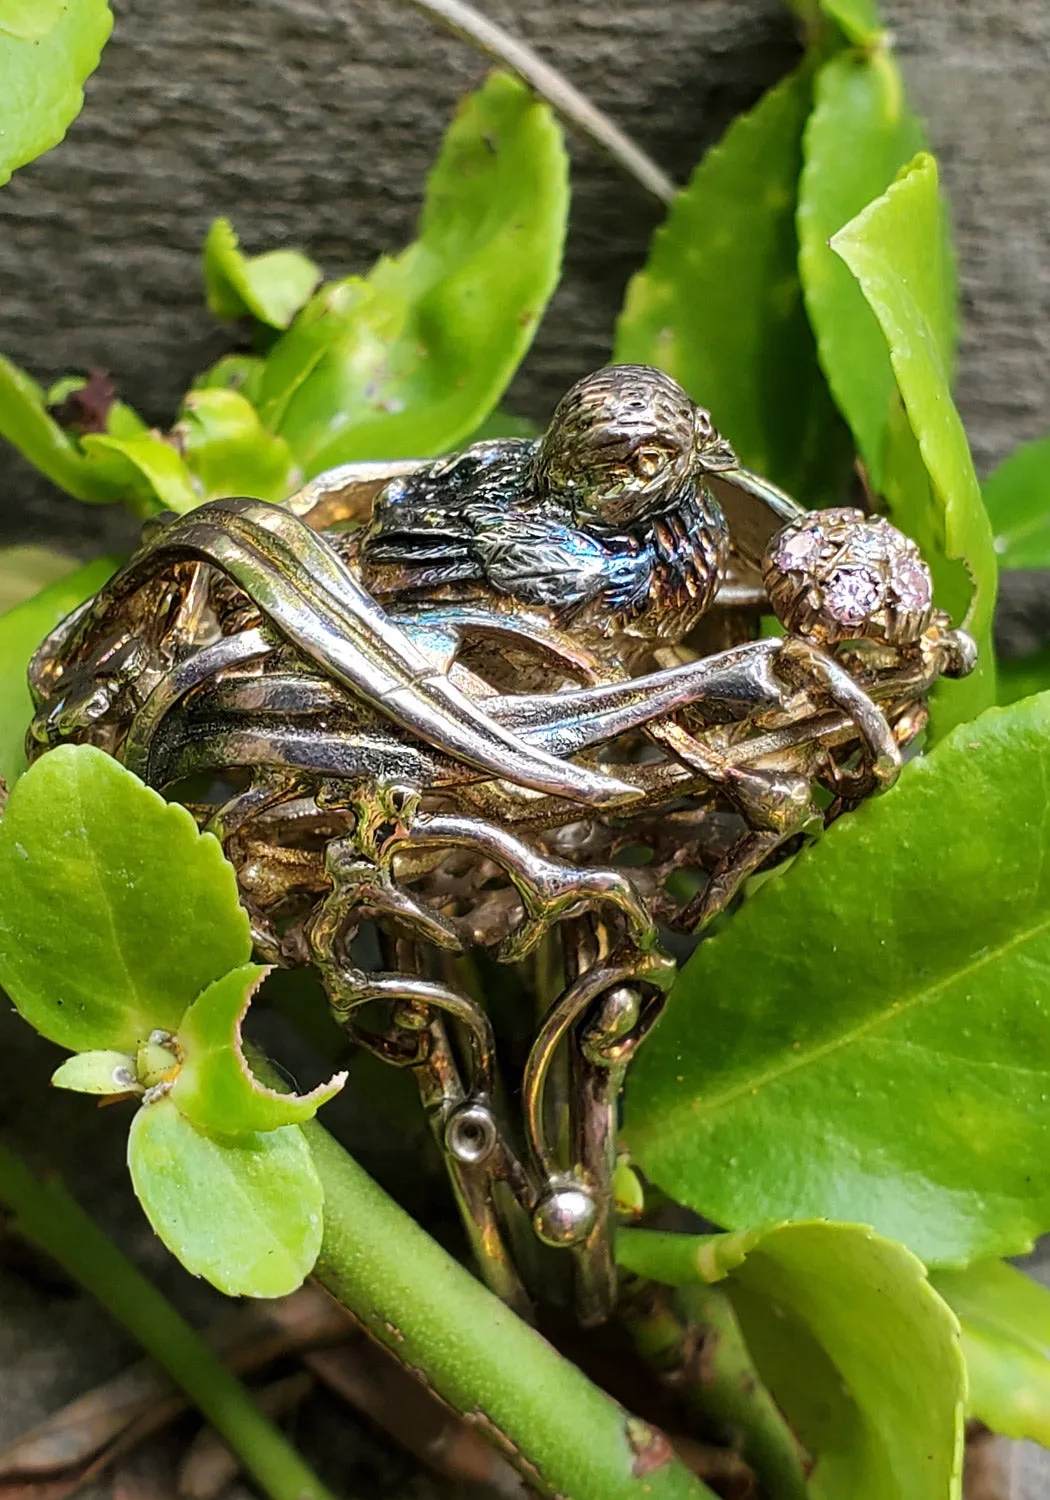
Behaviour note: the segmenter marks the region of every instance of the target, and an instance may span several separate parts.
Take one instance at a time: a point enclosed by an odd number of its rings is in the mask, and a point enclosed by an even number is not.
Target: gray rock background
[[[45,381],[77,367],[103,366],[149,419],[167,423],[192,374],[228,346],[203,309],[198,254],[209,221],[229,213],[249,251],[300,243],[333,275],[361,268],[409,240],[425,174],[456,97],[482,77],[486,64],[397,0],[114,0],[117,29],[65,145],[18,174],[0,194],[0,348]],[[954,204],[965,309],[959,397],[982,472],[1020,441],[1050,430],[1050,8],[1041,0],[884,0],[913,95],[926,118]],[[481,0],[485,10],[537,46],[681,180],[728,121],[792,64],[797,52],[789,19],[777,0]],[[511,398],[515,409],[542,418],[569,381],[606,358],[624,283],[641,261],[659,212],[587,147],[574,144],[574,211],[564,281]],[[0,1442],[131,1356],[130,1349],[92,1305],[71,1298],[57,1335],[49,1300],[20,1275],[0,1277]],[[6,451],[0,461],[0,542],[50,540],[89,556],[130,535],[122,512],[85,507],[62,497]],[[76,1138],[81,1112],[64,1109],[67,1172],[88,1198],[110,1202],[114,1226],[132,1248],[148,1246],[119,1168],[115,1129],[108,1121]],[[34,1108],[18,1098],[45,1068],[40,1058],[23,1059],[4,1015],[1,1123],[32,1143]],[[1016,1495],[1028,1500],[1050,1493],[1046,1466],[1027,1445],[1014,1456]],[[356,1472],[354,1494],[417,1493],[407,1474],[377,1476]],[[173,1291],[201,1313],[200,1295],[168,1264]]]

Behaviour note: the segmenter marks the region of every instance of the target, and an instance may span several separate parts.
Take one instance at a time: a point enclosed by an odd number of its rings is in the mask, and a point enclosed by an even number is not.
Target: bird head
[[[541,489],[568,499],[577,523],[599,531],[617,532],[662,511],[689,480],[697,481],[704,473],[735,469],[737,460],[729,444],[718,434],[708,413],[696,405],[674,379],[653,367],[638,365],[611,365],[579,380],[560,401],[538,451],[536,476]]]

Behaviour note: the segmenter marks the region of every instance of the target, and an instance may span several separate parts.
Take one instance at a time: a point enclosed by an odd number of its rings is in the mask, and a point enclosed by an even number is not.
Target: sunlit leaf
[[[191,387],[193,391],[219,389],[237,391],[254,405],[258,405],[262,378],[266,361],[260,356],[248,354],[229,354],[194,379]]]
[[[233,390],[213,388],[194,391],[186,397],[175,432],[186,464],[196,480],[201,500],[243,495],[278,503],[294,493],[303,479],[285,440],[267,431],[247,397]]]
[[[0,616],[0,776],[10,787],[25,768],[24,739],[34,712],[27,680],[28,665],[36,650],[48,634],[75,608],[98,591],[119,565],[116,558],[102,558],[70,573]]]
[[[91,461],[71,434],[63,430],[48,412],[46,392],[27,374],[0,355],[0,433],[54,483],[80,500],[95,503],[111,503],[125,498],[126,489],[107,468]]]
[[[663,1019],[633,1065],[627,1091],[627,1141],[633,1160],[665,1191],[729,1230],[790,1218],[864,1219],[932,1263],[959,1264],[983,1255],[1022,1253],[1050,1224],[1050,835],[1040,791],[1050,777],[1050,695],[1042,695],[958,728],[928,756],[906,766],[896,788],[840,820],[778,880],[765,883],[685,965]]]
[[[882,487],[883,445],[896,386],[884,339],[873,314],[845,266],[829,248],[828,240],[889,186],[899,169],[926,145],[922,128],[908,107],[898,65],[885,47],[869,52],[841,51],[819,70],[815,84],[814,107],[803,137],[804,166],[800,180],[797,221],[800,248],[799,267],[808,315],[816,337],[820,362],[839,408],[851,428],[876,490]],[[954,299],[954,282],[945,286],[943,337],[947,346],[955,337],[948,310]]]
[[[736,119],[720,142],[707,152],[653,239],[647,266],[633,278],[617,328],[615,360],[654,364],[669,372],[706,408],[745,464],[796,494],[810,508],[840,500],[853,460],[853,442],[831,399],[804,308],[799,280],[795,214],[803,129],[812,102],[812,69],[806,64],[763,97],[751,112]]]
[[[96,67],[113,23],[107,0],[66,0],[57,19],[53,16],[55,0],[34,0],[32,7],[23,0],[0,0],[4,8],[0,12],[0,186],[7,181],[13,171],[59,143],[83,105],[83,84]],[[25,40],[27,18],[38,36]],[[22,36],[11,33],[20,27]]]
[[[922,1263],[904,1248],[860,1225],[820,1222],[781,1225],[730,1235],[701,1237],[624,1231],[617,1255],[628,1268],[646,1276],[724,1281],[755,1364],[801,1442],[816,1461],[808,1483],[812,1500],[951,1500],[961,1492],[965,1374],[956,1319],[929,1283]]]
[[[39,760],[15,786],[0,826],[0,982],[25,1019],[39,1032],[71,1050],[111,1049],[133,1053],[154,1029],[175,1032],[187,1008],[206,985],[249,960],[251,948],[247,918],[238,904],[235,874],[214,837],[200,834],[189,812],[167,802],[101,750],[87,746],[60,746]]]
[[[943,333],[945,275],[940,256],[942,245],[937,170],[933,157],[922,153],[888,190],[834,237],[831,245],[856,277],[885,337],[893,372],[929,483],[925,493],[907,478],[917,469],[913,458],[905,460],[907,467],[892,515],[903,530],[933,533],[918,536],[932,562],[941,557],[964,564],[972,583],[972,596],[960,622],[975,636],[980,653],[978,667],[963,689],[949,683],[937,690],[936,721],[939,733],[973,716],[995,700],[992,624],[996,593],[997,567],[991,527],[984,507],[965,432],[951,396]],[[889,452],[893,474],[900,476],[900,443]],[[917,492],[917,509],[910,509]]]
[[[256,1079],[242,1050],[241,1026],[255,990],[269,970],[256,964],[239,968],[210,985],[191,1006],[179,1025],[178,1044],[184,1058],[171,1090],[171,1098],[180,1111],[199,1129],[218,1137],[269,1131],[311,1119],[321,1105],[333,1097],[346,1082],[346,1072],[335,1075],[329,1082],[304,1095],[276,1092]]]
[[[136,1077],[134,1056],[114,1050],[95,1050],[75,1054],[66,1060],[51,1076],[52,1086],[73,1091],[96,1095],[118,1095],[134,1091],[138,1086]]]
[[[231,1296],[276,1297],[295,1291],[313,1267],[322,1243],[323,1190],[308,1146],[297,1125],[222,1143],[197,1130],[168,1097],[142,1107],[134,1118],[129,1138],[128,1159],[135,1192],[156,1234],[187,1269]]]
[[[208,306],[216,317],[235,320],[249,315],[274,328],[286,329],[296,314],[309,299],[321,279],[320,268],[299,251],[286,248],[248,257],[239,249],[237,237],[229,220],[220,217],[211,226],[204,248],[204,275]]]
[[[981,1261],[963,1270],[934,1272],[932,1282],[961,1320],[962,1345],[969,1372],[969,1409],[972,1415],[994,1431],[1016,1439],[1030,1439],[1050,1447],[1050,1292],[1026,1275],[999,1260]]]
[[[86,434],[79,442],[87,455],[111,457],[117,461],[113,471],[122,478],[125,497],[145,493],[145,514],[154,513],[165,509],[183,513],[196,507],[203,497],[194,486],[192,476],[184,460],[173,446],[157,435],[150,433],[123,438],[108,434]]]
[[[395,259],[381,259],[366,279],[324,288],[270,354],[260,400],[264,421],[284,436],[309,477],[335,464],[355,459],[439,454],[457,446],[493,410],[527,349],[558,278],[568,206],[567,163],[560,129],[550,110],[519,81],[497,73],[462,104],[428,182],[418,241]]]
[[[836,21],[847,38],[858,47],[871,48],[885,35],[885,29],[879,15],[875,0],[820,0],[820,8],[823,13]]]
[[[1050,568],[1050,436],[1020,447],[989,476],[983,487],[984,498],[995,538],[995,549],[1004,568]]]

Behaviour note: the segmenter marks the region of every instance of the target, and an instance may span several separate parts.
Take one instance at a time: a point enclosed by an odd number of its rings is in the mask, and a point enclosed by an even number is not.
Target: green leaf
[[[875,0],[821,0],[820,9],[839,25],[847,39],[859,47],[874,48],[885,35],[885,29],[879,16]]]
[[[129,1135],[128,1158],[134,1189],[154,1231],[185,1268],[232,1296],[279,1297],[299,1287],[317,1260],[322,1235],[323,1191],[308,1145],[297,1125],[222,1143],[195,1129],[167,1097],[139,1109]]]
[[[669,1258],[665,1247],[645,1243],[675,1240],[684,1271],[690,1254],[704,1281],[729,1276],[725,1283],[755,1364],[801,1442],[817,1460],[808,1485],[813,1500],[948,1500],[961,1494],[965,1374],[956,1319],[927,1281],[925,1268],[913,1254],[861,1225],[820,1222],[781,1225],[729,1236],[703,1237],[701,1254],[693,1237],[623,1231],[617,1257],[632,1270],[657,1276]]]
[[[219,389],[237,391],[254,405],[258,405],[262,379],[266,363],[262,357],[249,354],[232,354],[223,357],[214,365],[195,378],[191,387],[192,391]]]
[[[632,1158],[663,1190],[730,1230],[790,1218],[864,1219],[932,1263],[961,1264],[979,1256],[1022,1253],[1050,1224],[1050,1001],[1044,977],[1050,962],[1050,837],[1042,788],[1050,782],[1050,695],[1042,695],[959,728],[927,757],[906,766],[896,788],[838,821],[780,879],[765,883],[685,965],[663,1020],[633,1063],[627,1097],[627,1139]]]
[[[1050,436],[1020,447],[991,474],[984,484],[984,499],[995,538],[995,549],[1004,568],[1050,568]]]
[[[251,948],[247,917],[238,905],[235,874],[212,835],[201,834],[186,809],[167,802],[101,750],[88,746],[60,746],[41,758],[15,786],[0,826],[0,981],[25,1019],[46,1037],[71,1050],[112,1049],[133,1053],[154,1029],[176,1032],[187,1008],[206,985],[249,960]]]
[[[73,1091],[96,1095],[119,1095],[134,1091],[141,1091],[136,1077],[136,1060],[133,1055],[113,1050],[96,1050],[75,1054],[59,1066],[50,1079],[53,1086]]]
[[[236,320],[248,315],[275,329],[287,329],[296,314],[308,300],[321,280],[321,269],[299,251],[289,249],[272,251],[252,257],[245,256],[238,247],[238,239],[228,218],[218,218],[211,226],[204,248],[204,275],[208,307],[217,318]]]
[[[267,431],[249,400],[234,390],[213,388],[195,391],[186,396],[174,434],[179,442],[185,462],[197,482],[201,500],[243,495],[277,503],[287,499],[302,483],[302,475],[285,440]]]
[[[27,681],[27,671],[31,658],[44,639],[76,607],[94,595],[119,566],[118,559],[103,557],[52,583],[32,598],[0,615],[0,777],[10,787],[25,768],[25,737],[33,715],[33,704]]]
[[[56,26],[66,8],[67,0],[0,0],[0,32],[24,41],[37,42],[46,37]]]
[[[1030,1439],[1050,1447],[1050,1293],[1022,1272],[997,1260],[979,1262],[963,1270],[935,1272],[930,1280],[956,1313],[961,1323],[963,1349],[969,1373],[969,1412],[994,1431],[1016,1439]]]
[[[54,0],[44,0],[44,8],[4,0],[0,20],[0,187],[8,180],[12,172],[58,144],[83,105],[83,84],[96,67],[113,23],[107,0],[67,0],[55,24],[51,25]],[[12,33],[18,17],[24,32],[27,17],[40,15],[37,38],[28,40]]]
[[[46,393],[30,376],[0,355],[0,433],[54,483],[80,500],[91,503],[110,503],[125,498],[125,489],[106,467],[93,462],[85,455],[76,439],[60,427],[48,413]],[[0,37],[0,56],[4,47]]]
[[[992,535],[962,423],[951,397],[949,372],[944,356],[942,239],[936,162],[927,154],[920,154],[889,189],[832,239],[832,248],[852,271],[884,334],[896,382],[929,481],[925,496],[919,488],[921,512],[915,531],[931,527],[930,493],[933,499],[934,542],[921,536],[927,555],[964,563],[972,583],[972,594],[961,622],[976,638],[980,654],[978,667],[962,695],[949,683],[937,697],[940,733],[995,701],[994,658],[992,628],[998,570]],[[901,470],[900,444],[891,448],[892,472],[902,475],[901,496],[917,493],[908,479],[917,466],[906,458],[906,474]],[[899,503],[893,509],[894,520],[907,532],[914,513]]]
[[[0,549],[0,615],[32,598],[44,589],[77,569],[76,559],[42,546],[24,545]]]
[[[124,496],[139,496],[147,515],[166,510],[184,513],[195,508],[203,499],[194,486],[192,474],[181,456],[172,445],[154,433],[123,438],[108,434],[85,434],[80,445],[89,456],[114,457],[117,461],[113,471],[120,476]]]
[[[220,1137],[268,1131],[312,1119],[319,1107],[340,1091],[348,1075],[342,1072],[306,1095],[280,1093],[263,1085],[254,1075],[243,1052],[241,1026],[256,989],[269,970],[259,965],[245,965],[211,984],[188,1009],[179,1027],[177,1039],[184,1057],[170,1093],[175,1106],[201,1131]]]
[[[559,127],[549,108],[516,79],[497,73],[461,105],[429,180],[418,240],[396,259],[381,259],[366,279],[325,288],[273,349],[264,376],[261,411],[265,422],[284,436],[309,477],[333,465],[356,459],[440,454],[454,448],[493,410],[527,349],[558,279],[568,208],[567,160]]]
[[[536,422],[529,418],[516,415],[507,411],[501,407],[497,407],[468,437],[462,440],[461,446],[465,447],[475,442],[512,437],[531,439],[539,436],[542,430]]]
[[[654,236],[646,268],[632,279],[617,327],[615,361],[656,364],[677,379],[698,403],[710,410],[720,431],[732,442],[743,463],[798,495],[811,508],[840,500],[853,460],[852,440],[830,397],[804,308],[798,276],[795,213],[802,133],[812,100],[812,69],[806,64],[764,96],[751,112],[736,119],[720,142],[703,157],[687,188],[677,195],[666,222]]]
[[[800,249],[799,268],[809,318],[816,337],[820,362],[839,408],[851,428],[875,489],[882,489],[883,449],[895,384],[882,333],[859,288],[828,245],[830,238],[887,188],[900,168],[926,144],[922,128],[907,106],[902,80],[894,58],[882,47],[869,54],[842,52],[823,65],[816,78],[813,109],[803,139],[804,165],[799,184],[797,225]],[[946,346],[954,336],[948,312],[954,284],[946,284],[942,333]]]

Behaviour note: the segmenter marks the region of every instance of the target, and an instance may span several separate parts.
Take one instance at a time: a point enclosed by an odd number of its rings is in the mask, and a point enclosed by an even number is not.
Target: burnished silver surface
[[[749,875],[798,849],[810,832],[894,781],[936,678],[970,671],[974,645],[933,606],[929,574],[916,548],[884,520],[846,509],[810,513],[739,463],[708,417],[664,374],[630,365],[597,371],[568,392],[543,439],[484,442],[446,459],[347,466],[318,477],[283,507],[236,497],[150,524],[133,559],[43,644],[30,669],[36,710],[28,741],[30,758],[65,740],[99,744],[152,785],[182,797],[233,859],[259,954],[271,963],[316,965],[336,1014],[355,1042],[414,1074],[483,1275],[523,1315],[546,1289],[516,1250],[524,1227],[565,1252],[580,1320],[600,1323],[616,1298],[612,1189],[620,1090],[631,1058],[658,1014],[674,968],[660,947],[659,925],[697,933],[731,902]],[[463,975],[475,949],[515,968],[540,1012],[521,1079],[501,1078],[491,1019]],[[378,932],[383,967],[362,968],[353,943],[363,922]],[[513,1131],[500,1109],[519,1084],[522,1119]],[[786,633],[762,639],[761,616],[777,617]]]

